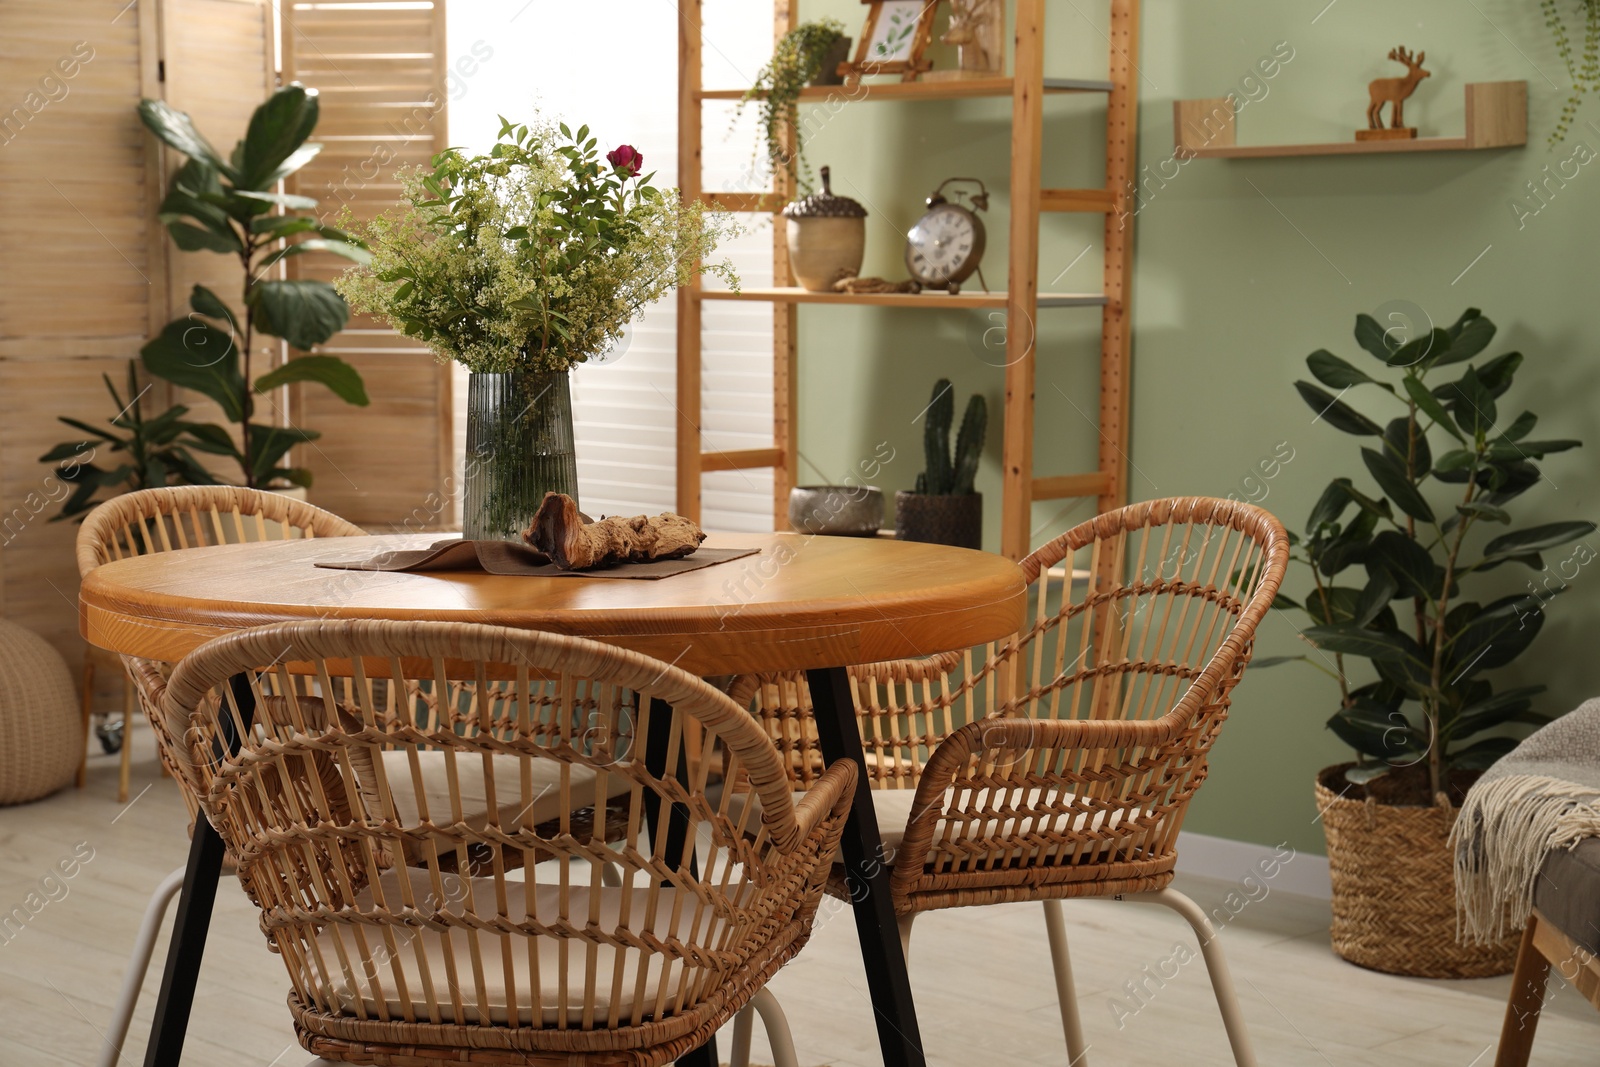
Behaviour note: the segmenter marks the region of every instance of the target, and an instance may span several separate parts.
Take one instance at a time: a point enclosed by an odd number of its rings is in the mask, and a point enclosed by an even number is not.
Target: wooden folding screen
[[[322,115],[315,138],[324,145],[322,154],[291,181],[291,191],[317,198],[330,221],[344,206],[363,219],[392,206],[399,192],[393,172],[402,165],[427,163],[446,143],[445,2],[400,5],[369,0],[342,3],[282,2],[282,77],[320,90]],[[450,499],[457,491],[453,469],[451,375],[424,347],[365,317],[358,317],[323,349],[352,363],[363,375],[373,404],[365,409],[351,408],[318,387],[304,387],[295,405],[297,419],[323,432],[323,438],[298,457],[316,475],[311,500],[367,527],[430,528],[450,523],[454,513]],[[294,277],[332,278],[348,264],[332,257],[307,255],[288,260]]]

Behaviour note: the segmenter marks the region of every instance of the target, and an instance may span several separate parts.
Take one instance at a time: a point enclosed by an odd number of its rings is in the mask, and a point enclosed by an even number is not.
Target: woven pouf
[[[1463,979],[1501,975],[1512,971],[1520,939],[1520,930],[1498,943],[1482,944],[1458,942],[1452,850],[1447,842],[1457,810],[1436,807],[1394,806],[1341,797],[1328,786],[1342,781],[1345,764],[1322,771],[1316,784],[1316,799],[1325,829],[1333,893],[1331,935],[1333,949],[1346,961],[1387,973],[1426,978]]]
[[[19,804],[44,797],[73,782],[83,753],[84,739],[72,674],[60,654],[37,634],[11,621],[0,619],[0,804]]]

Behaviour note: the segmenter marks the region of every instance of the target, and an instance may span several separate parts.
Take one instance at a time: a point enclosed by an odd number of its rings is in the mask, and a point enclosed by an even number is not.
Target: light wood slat
[[[702,494],[701,460],[702,438],[702,323],[700,293],[703,284],[697,275],[676,290],[675,500],[677,512],[697,522],[701,518]],[[703,176],[703,133],[699,106],[702,72],[702,26],[703,8],[701,0],[679,0],[678,79],[677,88],[680,120],[677,135],[679,193],[685,203],[692,203],[701,197]],[[684,121],[682,116],[693,116],[692,121]]]
[[[1042,189],[1040,205],[1041,211],[1052,212],[1097,212],[1104,213],[1116,210],[1118,199],[1112,191],[1103,189]]]
[[[781,210],[785,202],[778,193],[705,192],[701,197],[703,201],[721,210],[732,212],[763,213],[775,213]]]
[[[1104,471],[1085,474],[1043,477],[1035,478],[1032,485],[1032,496],[1034,500],[1064,499],[1101,496],[1110,486],[1110,478]]]
[[[322,154],[290,181],[291,190],[318,198],[327,217],[347,207],[359,218],[367,219],[396,204],[400,190],[393,173],[403,165],[425,165],[447,145],[443,0],[424,9],[396,9],[361,3],[331,9],[304,2],[284,3],[284,79],[299,80],[323,93],[316,139],[324,145]],[[323,348],[347,360],[363,374],[372,406],[353,409],[317,386],[296,389],[297,411],[324,437],[300,452],[317,480],[310,495],[316,503],[366,526],[436,527],[454,522],[452,503],[440,509],[424,502],[455,494],[450,367],[437,362],[427,348],[362,316]],[[349,267],[346,260],[309,254],[289,261],[292,277],[332,280]]]
[[[715,451],[703,453],[700,458],[702,471],[709,472],[748,469],[776,468],[783,464],[784,456],[782,449],[768,448],[731,451]],[[787,492],[784,499],[787,503]]]

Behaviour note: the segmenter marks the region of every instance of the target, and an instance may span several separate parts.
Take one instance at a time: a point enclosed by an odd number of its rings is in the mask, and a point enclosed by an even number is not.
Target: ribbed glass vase
[[[464,537],[473,540],[519,540],[548,492],[564,493],[576,500],[578,496],[569,372],[474,373],[469,376],[464,515]]]

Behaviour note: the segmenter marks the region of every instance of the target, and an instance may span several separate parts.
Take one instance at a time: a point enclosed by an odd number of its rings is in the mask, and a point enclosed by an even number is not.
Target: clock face
[[[969,212],[953,204],[940,204],[928,212],[912,227],[907,236],[906,265],[913,277],[924,284],[941,285],[965,280],[976,268],[983,253],[984,236],[981,222]]]

